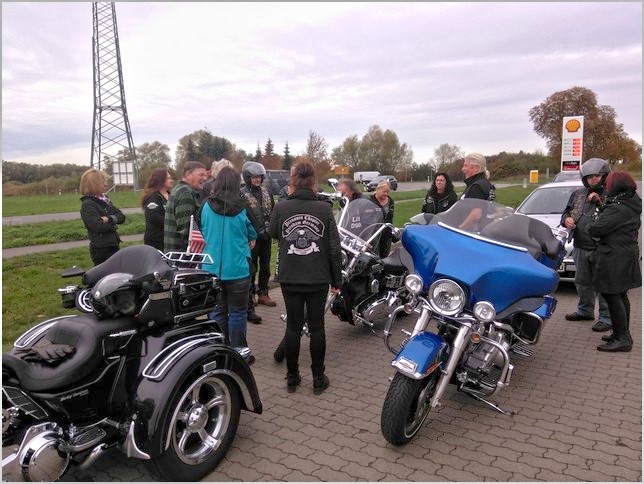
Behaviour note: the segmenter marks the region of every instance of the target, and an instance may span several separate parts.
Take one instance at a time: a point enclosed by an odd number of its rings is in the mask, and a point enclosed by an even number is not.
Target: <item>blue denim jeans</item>
[[[226,328],[228,340],[231,346],[236,347],[247,347],[247,312],[249,293],[250,276],[242,279],[226,281],[222,281],[223,295],[223,302],[221,306],[216,306],[214,310],[208,314],[210,318],[218,322]]]
[[[595,290],[593,286],[593,267],[590,258],[593,251],[578,248],[574,248],[572,254],[576,266],[575,283],[576,288],[579,299],[576,312],[581,315],[594,318],[595,300],[597,297],[599,308],[599,320],[608,324],[612,324],[608,306],[605,299],[598,293]]]

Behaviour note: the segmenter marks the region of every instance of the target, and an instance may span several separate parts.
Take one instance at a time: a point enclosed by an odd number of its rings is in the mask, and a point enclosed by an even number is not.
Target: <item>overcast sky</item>
[[[442,142],[490,155],[503,151],[545,151],[545,141],[535,134],[527,112],[555,92],[579,86],[594,90],[600,104],[613,106],[628,135],[642,144],[642,3],[523,3],[125,3],[116,4],[127,108],[135,145],[157,140],[170,146],[172,159],[179,138],[203,127],[252,153],[270,137],[280,155],[287,140],[292,154],[303,152],[309,130],[315,130],[333,148],[351,135],[362,137],[373,124],[396,132],[401,142],[411,145],[416,163],[426,162]],[[92,47],[92,3],[2,3],[2,159],[21,162],[89,164],[93,113]]]

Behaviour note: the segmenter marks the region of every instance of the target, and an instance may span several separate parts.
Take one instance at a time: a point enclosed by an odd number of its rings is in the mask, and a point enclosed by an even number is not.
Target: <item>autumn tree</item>
[[[144,143],[136,147],[137,163],[137,168],[140,169],[145,166],[150,165],[168,166],[171,162],[170,150],[169,146],[158,141]]]
[[[359,154],[361,161],[360,165],[363,169],[376,170],[386,174],[392,174],[399,170],[402,171],[410,169],[413,158],[413,152],[410,146],[405,143],[401,144],[396,133],[392,130],[388,129],[384,131],[377,125],[373,125],[369,129],[360,142]]]
[[[443,168],[453,163],[458,160],[463,158],[465,154],[459,146],[455,145],[451,145],[447,143],[443,143],[434,150],[434,156],[430,159],[430,163],[435,167],[437,171],[443,171]]]
[[[307,158],[311,163],[315,164],[323,161],[327,161],[327,154],[328,144],[324,138],[314,131],[310,129],[305,150],[305,154]]]
[[[605,105],[599,105],[596,94],[590,89],[576,86],[553,94],[540,104],[530,109],[529,113],[530,119],[533,123],[535,132],[546,139],[549,154],[556,159],[560,159],[562,142],[562,121],[564,116],[584,116],[584,144],[582,150],[582,155],[585,160],[594,157],[606,159],[612,163],[622,158],[625,162],[637,162],[641,156],[641,146],[625,134],[622,124],[616,122],[616,112],[612,107]]]
[[[236,147],[226,138],[212,135],[207,129],[202,129],[182,137],[179,141],[175,154],[176,169],[180,174],[186,161],[200,161],[209,169],[213,161],[223,159],[221,158],[232,159]]]
[[[347,138],[340,146],[336,147],[332,150],[332,158],[337,166],[350,166],[355,172],[361,169],[360,147],[360,142],[356,134]]]

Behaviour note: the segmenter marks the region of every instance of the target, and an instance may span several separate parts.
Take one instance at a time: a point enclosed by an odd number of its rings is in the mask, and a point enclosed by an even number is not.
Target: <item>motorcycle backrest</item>
[[[117,252],[104,262],[87,271],[83,276],[82,283],[91,287],[104,277],[111,274],[120,272],[129,273],[136,277],[156,272],[163,275],[169,271],[173,270],[164,257],[158,250],[150,246],[144,245],[127,246]]]

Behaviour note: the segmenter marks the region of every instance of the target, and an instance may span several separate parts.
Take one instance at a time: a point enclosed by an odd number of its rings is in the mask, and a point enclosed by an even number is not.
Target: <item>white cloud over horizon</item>
[[[127,108],[135,145],[157,140],[174,148],[180,137],[207,126],[214,135],[223,136],[251,154],[270,137],[279,153],[287,140],[293,154],[303,151],[311,128],[335,147],[352,134],[362,137],[373,124],[392,130],[413,149],[416,163],[426,162],[442,142],[458,145],[464,150],[493,154],[503,151],[545,151],[545,141],[534,133],[527,111],[555,92],[580,85],[596,92],[599,104],[612,106],[628,135],[642,144],[642,3],[583,2],[579,3],[157,3],[118,2],[116,6]],[[10,161],[89,164],[93,110],[91,38],[92,34],[91,3],[2,3],[3,75],[2,158]]]

